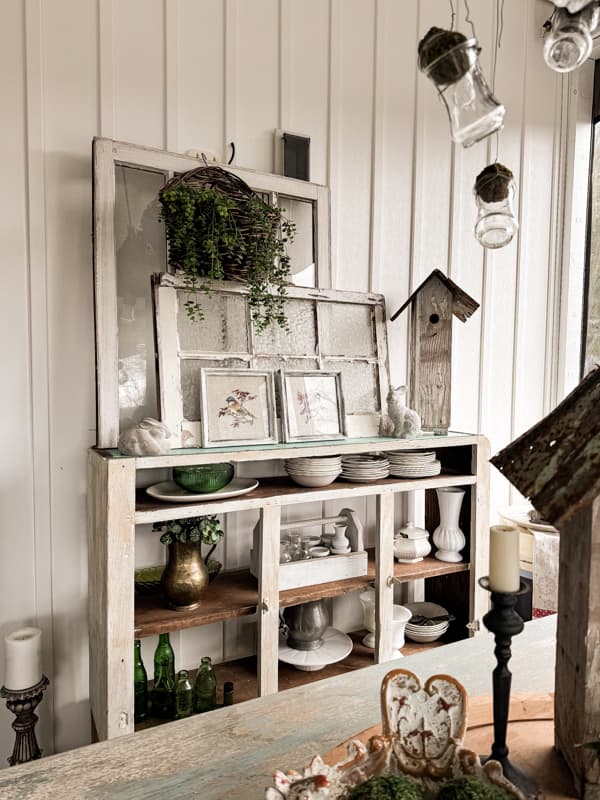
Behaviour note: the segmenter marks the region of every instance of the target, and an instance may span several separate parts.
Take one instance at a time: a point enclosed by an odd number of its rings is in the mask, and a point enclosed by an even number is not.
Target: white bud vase
[[[459,515],[465,491],[455,487],[444,487],[436,489],[440,514],[440,525],[435,529],[432,539],[438,549],[435,553],[435,558],[445,562],[461,562],[463,558],[460,552],[465,546],[466,542],[465,536],[459,527]]]
[[[374,649],[376,640],[375,635],[375,589],[369,589],[360,594],[359,598],[363,608],[364,619],[363,623],[368,632],[362,641],[363,645],[368,648]]]
[[[392,642],[393,654],[395,658],[404,656],[400,649],[405,645],[405,628],[413,613],[407,608],[401,605],[393,605],[392,637]]]
[[[335,532],[331,544],[331,553],[335,555],[344,554],[350,552],[350,544],[345,534],[347,526],[343,524],[336,524],[334,527]]]

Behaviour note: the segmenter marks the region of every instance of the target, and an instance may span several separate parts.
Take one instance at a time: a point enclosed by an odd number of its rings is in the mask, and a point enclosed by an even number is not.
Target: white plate
[[[323,644],[319,649],[307,651],[297,650],[288,646],[284,639],[280,640],[278,658],[282,661],[293,665],[298,669],[305,671],[318,671],[327,665],[344,659],[352,650],[353,644],[350,637],[333,627],[328,627],[323,634]]]
[[[534,531],[555,534],[559,533],[557,529],[551,525],[538,522],[533,522],[529,521],[529,511],[533,510],[533,506],[512,506],[503,508],[498,511],[499,516],[508,522],[516,524]]]
[[[250,478],[234,478],[228,485],[217,491],[208,493],[193,493],[181,488],[173,481],[166,481],[158,483],[146,488],[146,492],[154,498],[168,502],[183,503],[221,499],[245,494],[256,488],[260,484],[257,480]]]

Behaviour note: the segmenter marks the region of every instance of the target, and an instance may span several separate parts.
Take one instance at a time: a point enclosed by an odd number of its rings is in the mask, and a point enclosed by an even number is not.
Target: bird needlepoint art
[[[226,405],[219,409],[219,417],[230,417],[232,427],[236,429],[243,425],[253,425],[256,419],[256,415],[249,410],[245,405],[249,402],[255,400],[257,396],[248,391],[237,389],[233,389],[230,394],[226,397]]]

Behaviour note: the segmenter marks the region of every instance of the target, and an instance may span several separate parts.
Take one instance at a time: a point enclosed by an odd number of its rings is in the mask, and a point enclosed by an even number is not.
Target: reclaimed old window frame
[[[93,142],[93,206],[95,315],[96,337],[97,423],[97,446],[107,448],[116,446],[119,434],[119,361],[117,269],[115,236],[116,171],[117,167],[127,167],[162,174],[166,182],[174,173],[187,171],[199,166],[196,158],[103,138],[95,138]],[[329,189],[318,184],[231,166],[226,168],[244,180],[256,191],[269,194],[274,203],[279,195],[313,203],[313,223],[317,286],[327,288],[331,286]]]
[[[242,361],[251,369],[262,369],[264,358],[277,361],[274,371],[291,369],[286,364],[290,360],[307,363],[306,372],[317,370],[329,374],[341,364],[350,368],[354,365],[368,365],[375,371],[377,407],[365,413],[350,413],[347,396],[349,387],[342,382],[342,387],[345,397],[345,434],[351,438],[377,435],[389,385],[385,301],[383,295],[319,289],[307,289],[290,285],[287,293],[288,299],[309,301],[314,305],[316,342],[314,352],[301,355],[286,353],[277,355],[260,349],[261,340],[253,328],[249,306],[245,305],[244,335],[247,343],[247,349],[220,351],[198,348],[190,350],[181,343],[177,317],[181,312],[180,293],[182,301],[188,294],[183,278],[172,274],[155,275],[155,298],[161,419],[173,433],[173,447],[199,447],[202,439],[202,419],[192,421],[185,418],[182,385],[182,363],[186,361],[210,361],[230,368],[230,361]],[[332,304],[340,307],[343,315],[345,305],[349,312],[357,306],[368,309],[373,348],[372,354],[341,352],[329,352],[326,346],[327,330],[324,318],[325,309]],[[214,285],[213,299],[221,295],[245,298],[249,291],[243,286],[220,281]]]

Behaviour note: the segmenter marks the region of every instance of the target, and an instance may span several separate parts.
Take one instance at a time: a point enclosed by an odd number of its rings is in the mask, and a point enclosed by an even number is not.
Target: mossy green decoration
[[[347,796],[347,800],[423,800],[423,795],[419,787],[411,780],[404,776],[385,776],[372,778],[352,789]]]
[[[475,192],[485,203],[498,202],[504,200],[509,196],[510,190],[510,183],[513,179],[513,174],[511,170],[500,163],[496,162],[485,167],[478,175],[475,182]]]
[[[449,85],[455,83],[466,74],[470,67],[470,60],[465,48],[453,49],[469,40],[463,34],[457,31],[450,31],[435,27],[432,27],[418,44],[419,67],[438,85]],[[441,57],[455,50],[446,58]]]
[[[184,272],[185,288],[191,293],[199,290],[209,295],[214,280],[242,280],[249,289],[248,301],[255,326],[258,331],[264,331],[273,321],[287,330],[288,326],[284,308],[290,273],[290,259],[285,247],[295,236],[295,225],[285,217],[283,209],[269,205],[247,187],[247,195],[239,191],[231,196],[220,188],[208,185],[202,188],[179,179],[166,185],[159,195],[169,248],[169,263]],[[185,304],[188,316],[192,319],[202,319],[204,315],[200,303],[190,297]]]
[[[484,779],[471,776],[464,776],[445,783],[437,795],[437,800],[509,800],[511,796],[499,787]]]
[[[219,519],[216,515],[205,515],[207,516],[177,519],[164,522],[154,523],[152,530],[161,533],[160,540],[163,544],[170,545],[176,541],[183,542],[192,542],[203,543],[211,547],[203,560],[211,572],[211,568],[216,575],[220,569],[221,564],[210,558],[217,545],[224,535]]]

